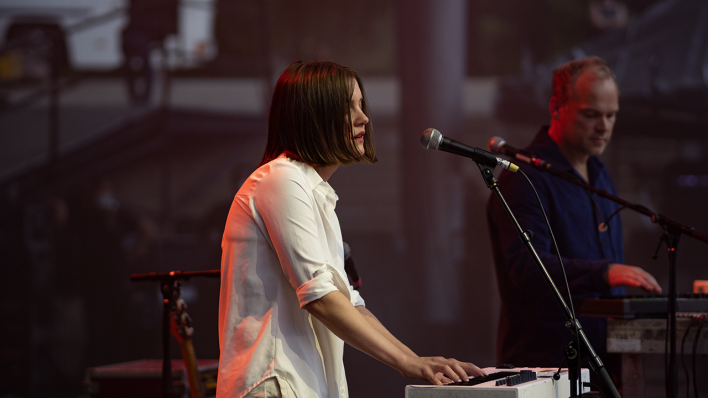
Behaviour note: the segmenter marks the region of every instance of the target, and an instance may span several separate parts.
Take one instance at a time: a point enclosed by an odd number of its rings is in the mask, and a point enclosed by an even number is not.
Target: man
[[[652,292],[662,292],[653,276],[640,268],[623,264],[623,242],[620,216],[609,217],[619,207],[616,203],[599,197],[570,182],[522,164],[521,168],[529,177],[536,189],[546,211],[557,242],[573,298],[597,298],[601,295],[624,295],[624,286],[636,286]],[[542,275],[495,196],[488,201],[488,221],[501,302],[497,347],[497,362],[520,366],[559,366],[563,359],[563,349],[574,337],[564,326],[565,316],[543,279]],[[549,106],[551,124],[542,128],[525,150],[596,188],[616,194],[607,170],[599,158],[610,140],[618,109],[618,91],[613,73],[600,58],[590,57],[569,62],[555,69],[553,79],[553,94]],[[567,300],[567,291],[557,254],[535,196],[527,180],[505,171],[499,178],[499,187],[523,229],[533,231],[532,243],[557,286]],[[605,363],[615,360],[606,356],[606,319],[581,317],[580,321],[591,343]]]

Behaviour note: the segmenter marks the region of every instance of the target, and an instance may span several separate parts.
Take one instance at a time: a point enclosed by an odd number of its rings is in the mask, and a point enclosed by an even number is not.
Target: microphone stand
[[[570,397],[577,397],[582,391],[580,380],[580,370],[575,370],[580,367],[580,359],[577,351],[569,353],[567,351],[578,350],[587,356],[591,367],[599,376],[613,398],[621,398],[603,363],[592,347],[579,322],[574,316],[531,243],[531,234],[523,230],[510,209],[499,189],[498,182],[493,174],[494,167],[489,165],[478,162],[477,163],[487,187],[495,193],[515,227],[518,233],[538,267],[549,288],[552,292],[557,302],[566,315],[567,320],[564,325],[573,332],[577,332],[579,347],[569,347],[566,351],[569,362]]]
[[[678,373],[676,357],[676,300],[677,296],[676,285],[676,268],[678,244],[682,234],[690,236],[708,244],[708,235],[702,233],[689,226],[682,224],[663,215],[655,213],[646,207],[641,205],[632,203],[613,195],[602,189],[598,189],[587,184],[569,173],[553,168],[550,164],[523,151],[513,150],[512,154],[515,158],[524,162],[543,172],[547,172],[584,188],[598,195],[649,217],[653,223],[659,224],[663,230],[660,244],[666,241],[669,261],[669,284],[667,316],[669,325],[668,331],[670,342],[669,363],[666,388],[668,397],[673,398],[678,397]],[[506,151],[502,152],[507,155]]]
[[[170,398],[172,395],[172,374],[170,344],[170,313],[181,290],[180,280],[187,280],[195,276],[216,277],[220,277],[220,270],[211,270],[207,271],[191,271],[185,272],[179,271],[175,271],[160,273],[153,272],[142,274],[134,274],[130,275],[130,281],[160,281],[163,298],[162,329],[163,357],[162,380],[162,389],[164,398]]]

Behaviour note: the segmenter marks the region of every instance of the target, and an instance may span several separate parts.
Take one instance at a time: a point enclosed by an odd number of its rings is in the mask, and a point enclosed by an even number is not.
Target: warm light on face
[[[365,153],[364,142],[366,132],[365,127],[369,120],[363,110],[363,97],[359,85],[355,79],[353,82],[353,93],[350,102],[350,118],[352,125],[352,133],[355,144],[362,156]]]
[[[588,156],[596,156],[602,154],[611,137],[617,113],[619,109],[617,88],[613,79],[597,77],[594,71],[590,70],[582,74],[575,83],[570,94],[570,100],[560,108],[560,121],[564,144],[573,151]]]

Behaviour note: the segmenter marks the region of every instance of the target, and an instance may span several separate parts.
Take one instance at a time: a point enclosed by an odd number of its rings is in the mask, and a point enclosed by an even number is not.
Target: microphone
[[[505,160],[495,156],[491,153],[479,148],[471,147],[451,139],[443,136],[439,131],[433,128],[429,128],[424,131],[420,142],[424,148],[429,150],[433,149],[440,150],[462,156],[470,158],[476,162],[489,166],[494,167],[498,165],[513,172],[518,171],[518,166]]]
[[[525,151],[509,146],[503,138],[496,136],[489,140],[488,144],[488,148],[491,153],[513,157],[523,162],[539,168],[546,169],[550,168],[550,164],[541,159],[536,157]]]
[[[355,290],[358,290],[361,285],[361,280],[355,267],[354,262],[351,256],[351,250],[349,245],[345,242],[343,242],[344,256],[344,265],[345,271],[352,281],[352,285]]]

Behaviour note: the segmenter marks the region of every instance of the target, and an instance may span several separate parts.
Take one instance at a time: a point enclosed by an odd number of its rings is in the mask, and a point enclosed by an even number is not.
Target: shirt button
[[[345,389],[342,385],[342,387],[340,387],[340,393],[343,397],[345,394]]]

